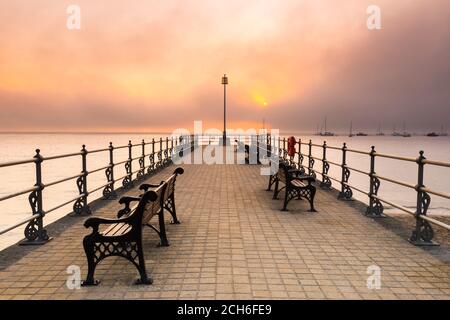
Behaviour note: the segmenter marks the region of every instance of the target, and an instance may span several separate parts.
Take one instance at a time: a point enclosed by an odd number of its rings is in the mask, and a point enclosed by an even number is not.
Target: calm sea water
[[[167,134],[106,134],[0,134],[0,163],[32,158],[37,147],[43,156],[49,156],[77,152],[84,143],[88,150],[106,148],[111,140],[115,146],[127,144],[130,139],[134,143],[139,143],[144,139],[149,142],[153,138],[158,139]],[[370,146],[375,145],[378,152],[386,153],[417,158],[419,150],[424,150],[426,158],[450,162],[450,137],[416,137],[406,138],[386,136],[382,137],[326,137],[329,146],[342,146],[343,140],[347,142],[349,148],[370,151]],[[33,186],[35,177],[34,164],[27,164],[14,167],[0,168],[0,196],[4,196]],[[79,174],[81,170],[80,156],[48,161],[43,162],[43,180],[44,184],[66,177]],[[0,202],[0,230],[29,216],[31,212],[28,202],[28,194]],[[417,164],[387,159],[377,159],[377,174],[415,184],[417,177]],[[43,193],[44,211],[78,195],[75,179],[58,185],[46,188]],[[414,191],[383,181],[379,193],[382,197],[405,206],[413,208],[417,199]],[[425,184],[432,189],[448,193],[450,189],[450,169],[427,166],[425,173]],[[0,236],[0,249],[10,245],[23,238],[23,226]],[[108,152],[88,155],[88,170],[93,170],[107,165],[109,161]],[[369,171],[369,160],[367,156],[348,153],[348,165],[364,171]],[[432,214],[450,214],[450,201],[433,196],[431,206]],[[92,189],[107,182],[103,170],[89,176],[88,189]],[[349,182],[364,190],[368,190],[368,177],[353,172]],[[72,210],[72,204],[51,213],[44,218],[46,224],[58,219]],[[115,150],[115,163],[128,158],[128,149]],[[341,163],[341,152],[329,150],[327,158],[331,161]],[[314,143],[323,143],[323,137],[295,135],[307,141],[311,138]],[[124,165],[119,165],[114,173],[116,178],[125,175]],[[330,174],[340,179],[340,169],[331,165]],[[355,191],[354,195],[357,200],[367,201],[367,197]],[[314,148],[312,153],[317,157],[322,157],[322,151],[318,148]],[[90,200],[101,197],[101,190],[90,195]],[[133,157],[139,156],[142,149],[135,147],[133,153]],[[322,163],[316,162],[315,168],[320,170]],[[302,152],[307,153],[307,147],[303,146]],[[150,152],[150,146],[146,146],[146,153]],[[138,162],[133,162],[135,169]]]

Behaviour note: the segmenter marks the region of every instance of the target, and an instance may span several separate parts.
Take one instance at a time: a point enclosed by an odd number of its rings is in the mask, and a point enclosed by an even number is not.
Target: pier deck
[[[395,231],[384,225],[388,219],[381,223],[363,216],[358,202],[337,201],[335,192],[318,190],[316,201],[318,213],[307,212],[307,201],[291,201],[289,212],[280,212],[282,200],[271,200],[271,193],[265,192],[268,178],[259,175],[259,167],[252,165],[184,165],[185,174],[179,177],[176,191],[177,211],[182,224],[166,226],[171,247],[156,247],[159,238],[149,229],[144,231],[144,249],[148,273],[155,279],[152,286],[132,285],[137,276],[136,269],[123,258],[108,258],[98,266],[95,277],[103,281],[98,287],[66,288],[67,266],[80,265],[82,278],[86,275],[87,267],[81,240],[90,231],[83,227],[84,217],[66,217],[47,228],[54,239],[43,246],[33,247],[13,246],[0,253],[0,299],[244,299],[422,299],[450,299],[450,263],[442,250],[417,248],[409,243]],[[113,217],[119,206],[117,201],[98,201],[93,207],[93,216]],[[381,267],[381,290],[367,289],[367,268],[372,265]],[[172,166],[147,180],[157,183],[174,170]],[[131,195],[139,193],[136,187],[126,192]]]

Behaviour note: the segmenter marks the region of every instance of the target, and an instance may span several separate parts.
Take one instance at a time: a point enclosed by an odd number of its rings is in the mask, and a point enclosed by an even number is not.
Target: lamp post
[[[227,104],[226,97],[226,87],[228,84],[228,78],[225,73],[224,76],[222,78],[222,84],[224,87],[224,116],[223,135],[223,146],[225,146],[227,145],[226,140],[227,142],[226,129],[226,102]]]

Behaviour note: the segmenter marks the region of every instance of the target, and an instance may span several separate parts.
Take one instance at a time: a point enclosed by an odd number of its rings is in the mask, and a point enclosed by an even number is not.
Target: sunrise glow
[[[236,1],[135,1],[131,4],[120,1],[78,1],[81,11],[81,30],[67,30],[67,3],[48,0],[39,0],[24,4],[20,1],[0,3],[0,39],[2,46],[0,53],[0,131],[80,131],[169,130],[173,127],[188,126],[196,119],[212,125],[221,122],[221,96],[220,77],[225,71],[229,76],[229,126],[252,122],[261,117],[258,110],[265,109],[275,126],[293,128],[300,124],[282,115],[294,111],[303,113],[301,126],[311,130],[326,114],[335,126],[348,126],[341,114],[352,111],[354,120],[365,126],[374,126],[369,116],[376,117],[378,121],[406,121],[412,126],[424,123],[437,125],[445,115],[448,97],[444,86],[434,86],[418,99],[409,95],[419,94],[443,76],[449,39],[444,17],[450,6],[447,1],[434,1],[432,6],[422,1],[377,1],[386,13],[383,17],[384,29],[373,31],[367,30],[367,2],[354,0],[338,3],[329,0],[311,1]],[[432,49],[436,58],[425,65],[421,60]],[[414,32],[419,26],[424,32]]]

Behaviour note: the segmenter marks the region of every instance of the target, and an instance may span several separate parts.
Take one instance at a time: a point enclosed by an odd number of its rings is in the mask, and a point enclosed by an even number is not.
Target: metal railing
[[[338,199],[343,200],[349,200],[353,198],[353,190],[368,196],[368,206],[365,214],[369,217],[376,218],[385,217],[383,203],[409,214],[415,218],[416,222],[415,227],[409,239],[410,242],[416,245],[435,245],[432,224],[450,230],[449,225],[427,215],[431,199],[430,194],[441,198],[450,199],[450,195],[427,188],[424,183],[424,172],[425,166],[436,166],[450,168],[450,163],[429,160],[424,157],[424,152],[420,150],[418,158],[411,158],[378,153],[373,145],[370,151],[363,151],[348,148],[345,142],[342,147],[328,146],[325,141],[322,145],[311,142],[305,143],[300,139],[295,143],[295,156],[288,156],[288,139],[279,137],[278,142],[279,149],[278,153],[281,159],[288,162],[293,166],[306,172],[315,177],[320,176],[320,187],[325,188],[333,188],[333,182],[337,183],[339,192]],[[376,174],[376,162],[377,158],[392,159],[417,164],[417,184],[415,185]],[[378,195],[382,180],[406,188],[415,190],[417,199],[415,211],[383,198]],[[370,168],[368,172],[351,167],[347,162],[348,153],[360,154],[368,157]],[[353,185],[349,182],[352,171],[368,176],[368,192]],[[342,159],[340,163],[329,161],[327,155],[329,150],[340,152]],[[341,179],[335,179],[328,174],[331,165],[341,169]],[[322,152],[322,157],[313,157],[313,148],[319,148]],[[314,168],[316,161],[322,162],[321,171]],[[302,147],[307,149],[307,153],[302,153]],[[306,158],[308,162],[304,163]]]
[[[0,197],[0,202],[29,193],[28,200],[32,212],[31,216],[1,230],[0,235],[27,224],[24,231],[25,239],[21,244],[42,244],[50,240],[44,225],[44,217],[51,212],[73,203],[73,215],[80,216],[91,214],[88,198],[92,193],[102,190],[103,199],[116,199],[116,183],[121,182],[123,188],[131,188],[135,182],[153,174],[171,163],[173,155],[178,152],[181,157],[185,151],[194,148],[194,141],[193,136],[180,136],[155,140],[133,144],[130,140],[127,145],[115,147],[111,142],[107,148],[88,151],[84,144],[80,152],[44,157],[38,148],[35,155],[32,159],[0,163],[0,168],[13,167],[26,164],[35,164],[35,183],[33,187]],[[63,178],[47,183],[43,182],[42,166],[43,162],[67,158],[80,156],[82,170],[79,174]],[[75,179],[78,195],[51,208],[44,210],[43,197],[43,192],[46,188],[60,184]],[[109,153],[109,164],[90,171],[87,166],[87,159],[89,155],[98,153]],[[88,190],[88,178],[92,173],[105,171],[106,183]],[[114,152],[121,149],[128,149],[128,158],[118,162],[114,162]],[[124,166],[126,174],[120,177],[115,178],[115,170],[120,164]],[[133,148],[141,148],[140,156],[133,157]],[[149,154],[145,148],[150,146]],[[138,164],[135,170],[134,164]]]
[[[368,197],[368,205],[365,214],[369,217],[376,218],[385,217],[383,203],[389,205],[413,216],[416,220],[416,225],[409,240],[416,245],[435,245],[432,224],[450,230],[450,226],[427,215],[432,195],[450,200],[450,195],[426,187],[424,183],[424,166],[450,167],[450,163],[427,160],[422,150],[417,159],[377,153],[374,146],[369,152],[348,148],[345,142],[342,147],[328,146],[325,141],[323,144],[305,143],[300,139],[295,143],[295,156],[288,156],[288,139],[264,134],[257,135],[234,135],[229,137],[232,144],[249,144],[257,154],[257,164],[260,159],[276,155],[294,167],[302,170],[316,178],[320,176],[320,187],[327,189],[334,188],[333,182],[337,184],[336,188],[339,192],[338,200],[352,200],[354,190]],[[42,220],[46,215],[73,202],[73,215],[86,215],[90,213],[88,198],[91,193],[101,190],[105,199],[116,199],[115,184],[121,181],[123,188],[131,188],[134,182],[153,174],[170,163],[175,152],[181,156],[186,152],[192,151],[199,146],[218,143],[221,136],[203,134],[168,138],[133,144],[129,141],[128,145],[114,147],[111,142],[108,148],[88,151],[84,145],[80,152],[43,158],[38,149],[33,159],[1,163],[0,168],[35,163],[35,185],[24,190],[0,197],[0,202],[22,195],[27,194],[32,213],[30,217],[0,231],[0,235],[26,224],[24,244],[34,244],[45,243],[49,239]],[[417,184],[414,185],[376,174],[376,158],[387,158],[417,164]],[[44,184],[42,177],[42,162],[69,157],[81,157],[82,173]],[[45,188],[75,179],[78,190],[78,196],[44,211],[42,195]],[[415,191],[417,195],[415,211],[383,198],[378,195],[382,180]],[[109,152],[109,164],[89,171],[87,167],[87,158],[89,154]],[[370,167],[368,172],[353,167],[348,164],[348,153],[360,154],[367,157]],[[105,171],[106,183],[90,190],[88,188],[88,176],[99,171]],[[368,191],[359,188],[349,182],[352,172],[367,176]],[[128,158],[114,163],[114,150],[128,149]],[[327,156],[330,151],[340,152],[341,163],[330,161]],[[340,169],[340,179],[333,178],[329,173],[331,165]],[[115,168],[123,164],[126,174],[115,179]],[[141,148],[140,156],[132,158],[132,148]],[[313,148],[321,150],[321,157],[313,156]],[[321,169],[314,168],[317,161],[321,163]],[[135,162],[139,163],[137,169],[132,170]],[[151,146],[150,152],[146,153],[146,146]],[[307,152],[302,151],[306,146]]]

